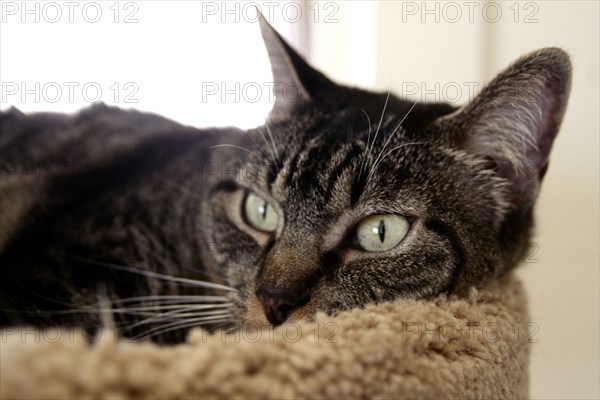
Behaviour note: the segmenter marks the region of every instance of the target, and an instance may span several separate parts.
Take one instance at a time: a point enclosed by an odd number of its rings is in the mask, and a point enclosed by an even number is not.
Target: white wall
[[[571,99],[561,132],[555,144],[537,208],[537,232],[533,240],[540,247],[535,256],[540,262],[521,265],[520,273],[529,293],[532,321],[540,327],[532,351],[531,374],[531,397],[538,399],[599,398],[599,281],[599,99],[599,3],[595,1],[488,2],[471,5],[467,2],[442,2],[379,1],[370,3],[365,19],[352,10],[366,5],[339,1],[341,19],[336,25],[314,27],[320,40],[313,40],[311,52],[318,65],[333,76],[347,82],[355,82],[384,90],[390,88],[397,93],[406,92],[416,99],[454,101],[456,96],[452,88],[463,87],[463,102],[474,82],[483,83],[523,53],[546,46],[560,46],[571,54],[574,70]],[[347,31],[364,32],[369,39],[376,33],[373,43],[356,45],[348,39]],[[367,68],[364,73],[353,68],[350,61],[367,57],[376,60],[375,68]],[[456,9],[463,17],[457,19]],[[415,86],[422,89],[415,93]]]
[[[5,0],[0,3],[1,24],[0,29],[0,108],[16,107],[24,111],[49,111],[72,112],[98,101],[123,107],[155,112],[184,123],[197,126],[232,125],[251,127],[261,124],[272,106],[270,84],[272,80],[253,5],[247,2],[189,1],[78,1],[71,2],[33,1],[25,2]],[[284,0],[264,9],[265,15],[286,38],[299,31],[301,20],[290,25],[286,20],[294,21],[295,4],[287,8]],[[290,18],[283,15],[286,9]]]
[[[541,398],[599,398],[599,293],[599,199],[598,195],[599,175],[599,52],[599,3],[586,1],[556,2],[539,2],[539,23],[513,25],[505,21],[495,26],[493,65],[499,67],[523,52],[543,46],[560,46],[571,54],[574,72],[570,103],[561,132],[557,139],[537,210],[538,224],[536,240],[539,246],[539,264],[531,264],[522,269],[521,275],[528,285],[533,319],[540,326],[539,341],[533,348],[532,373],[532,395]]]

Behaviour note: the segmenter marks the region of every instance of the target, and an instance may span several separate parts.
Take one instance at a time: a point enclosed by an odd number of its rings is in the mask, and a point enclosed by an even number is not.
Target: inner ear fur
[[[454,113],[440,119],[437,123],[447,135],[452,145],[484,158],[492,165],[499,175],[510,183],[509,195],[508,201],[516,206],[533,202],[539,190],[540,183],[547,169],[549,154],[554,140],[559,130],[568,101],[571,78],[571,65],[568,54],[557,48],[546,48],[531,53],[519,59],[501,73],[493,80],[470,102]]]

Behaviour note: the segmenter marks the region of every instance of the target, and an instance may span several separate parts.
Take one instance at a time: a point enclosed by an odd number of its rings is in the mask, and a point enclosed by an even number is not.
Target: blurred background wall
[[[519,271],[529,292],[532,322],[536,323],[531,368],[531,396],[536,399],[599,398],[599,151],[599,3],[595,1],[395,1],[258,1],[265,15],[313,64],[339,82],[394,92],[416,100],[442,101],[463,104],[500,70],[522,54],[541,47],[558,45],[570,53],[575,68],[569,109],[555,145],[538,204],[534,253]],[[16,106],[24,111],[75,111],[95,101],[154,112],[194,126],[231,125],[251,127],[262,123],[271,106],[270,69],[250,2],[226,1],[166,1],[77,2],[71,11],[62,2],[18,1],[0,1],[0,109]]]

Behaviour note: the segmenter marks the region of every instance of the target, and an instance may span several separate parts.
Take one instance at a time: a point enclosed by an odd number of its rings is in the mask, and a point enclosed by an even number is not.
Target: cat
[[[443,293],[460,296],[511,271],[526,254],[532,233],[534,204],[548,166],[549,153],[565,112],[570,88],[571,67],[568,55],[558,48],[541,49],[519,59],[490,82],[476,97],[460,108],[444,103],[413,103],[388,93],[378,93],[336,84],[311,66],[261,17],[260,24],[276,84],[274,106],[264,126],[244,131],[234,128],[195,129],[155,115],[96,104],[74,115],[51,113],[25,114],[13,108],[1,114],[0,284],[0,326],[79,327],[91,332],[111,324],[124,337],[170,343],[182,341],[190,327],[229,328],[246,324],[272,326],[313,316],[320,311],[333,315],[340,311],[401,298],[431,298]]]

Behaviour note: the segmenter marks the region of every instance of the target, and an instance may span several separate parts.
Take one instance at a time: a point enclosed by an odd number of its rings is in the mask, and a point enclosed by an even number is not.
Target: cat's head
[[[274,74],[276,103],[267,123],[240,138],[236,145],[246,150],[218,152],[225,163],[238,159],[244,163],[236,179],[223,179],[214,183],[208,204],[205,229],[209,241],[215,245],[212,253],[232,286],[241,290],[234,300],[241,320],[277,324],[323,311],[330,312],[398,298],[423,298],[445,292],[463,294],[472,286],[480,285],[509,271],[523,259],[530,245],[533,209],[548,162],[549,153],[563,117],[569,95],[571,68],[567,53],[555,48],[542,49],[523,57],[502,72],[469,103],[458,109],[445,104],[412,103],[386,93],[375,93],[338,85],[308,65],[262,18],[261,27]]]

